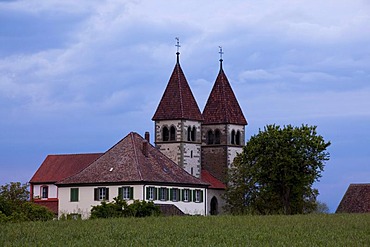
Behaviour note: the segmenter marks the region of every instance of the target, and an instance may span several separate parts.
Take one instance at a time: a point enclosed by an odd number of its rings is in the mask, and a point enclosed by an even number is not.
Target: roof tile
[[[121,140],[94,162],[79,173],[60,182],[57,184],[62,184],[106,183],[137,182],[176,183],[181,184],[207,186],[209,185],[189,174],[171,160],[150,144],[142,137],[138,133],[131,132],[126,137]],[[143,151],[143,145],[147,145],[146,151]]]
[[[32,177],[30,181],[32,183],[47,183],[45,182],[54,183],[75,174],[82,170],[103,154],[101,153],[91,153],[89,154],[72,154],[52,155],[48,155],[39,168]]]
[[[350,184],[338,207],[336,211],[336,213],[370,213],[370,184]]]
[[[204,120],[203,124],[235,124],[246,125],[247,123],[242,111],[236,98],[229,82],[221,66],[220,70],[213,87],[204,109],[203,114]]]
[[[203,118],[195,99],[190,88],[183,72],[178,61],[175,66],[172,74],[166,88],[161,100],[153,117],[152,120],[156,121],[161,120],[186,119],[191,120],[202,121]]]

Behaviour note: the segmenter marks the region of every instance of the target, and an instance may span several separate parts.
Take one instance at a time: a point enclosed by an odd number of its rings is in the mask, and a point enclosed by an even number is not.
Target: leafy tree
[[[312,188],[313,183],[319,179],[324,168],[324,162],[329,160],[329,154],[326,150],[330,143],[324,141],[323,137],[317,134],[315,126],[302,125],[301,127],[294,127],[290,125],[282,127],[275,125],[267,125],[264,130],[253,136],[251,138],[243,148],[242,153],[238,154],[234,161],[234,166],[229,170],[228,187],[225,194],[225,198],[227,202],[227,209],[232,213],[238,214],[243,213],[270,214],[290,214],[307,213],[315,211],[317,206],[316,199],[318,191]]]
[[[18,210],[21,205],[28,200],[29,196],[28,186],[27,184],[23,184],[23,185],[19,182],[12,182],[9,184],[7,184],[0,186],[0,211],[4,214],[8,216],[12,214],[12,212]]]
[[[28,185],[23,183],[23,185],[19,182],[11,182],[10,184],[6,184],[0,187],[0,222],[10,222],[33,221],[42,221],[49,220],[53,219],[54,215],[49,209],[43,206],[38,205],[28,201],[29,196]]]

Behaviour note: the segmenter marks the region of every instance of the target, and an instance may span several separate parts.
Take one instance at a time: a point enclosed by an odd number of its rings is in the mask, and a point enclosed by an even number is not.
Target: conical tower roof
[[[203,114],[204,119],[203,124],[230,124],[247,125],[247,122],[245,118],[237,100],[229,82],[226,75],[223,70],[222,65],[222,59],[220,59],[220,70],[213,87],[204,109]]]
[[[152,119],[153,121],[183,119],[190,120],[203,121],[202,115],[182,70],[179,61],[179,52],[177,52],[177,61],[164,93],[155,113]]]

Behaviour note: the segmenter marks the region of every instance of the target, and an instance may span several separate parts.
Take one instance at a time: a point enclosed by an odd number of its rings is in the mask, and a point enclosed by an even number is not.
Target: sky
[[[148,130],[153,137],[154,124],[151,119],[161,98],[176,62],[176,37],[180,38],[180,64],[202,112],[219,70],[219,45],[223,48],[223,67],[249,124],[246,128],[246,140],[269,124],[302,126],[302,124],[315,125],[319,134],[332,143],[328,150],[331,156],[320,179],[314,186],[320,193],[318,199],[327,204],[333,213],[350,183],[370,183],[370,2],[366,0],[299,0],[295,1],[279,0],[188,1],[140,0],[132,1],[72,0],[24,1],[0,0],[0,185],[15,181],[28,182],[48,154],[104,152],[133,130],[142,135]]]

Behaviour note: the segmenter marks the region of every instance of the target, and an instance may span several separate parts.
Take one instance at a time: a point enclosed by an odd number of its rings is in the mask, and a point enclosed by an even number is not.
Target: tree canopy
[[[29,196],[28,185],[26,184],[22,184],[19,182],[10,182],[12,183],[0,186],[0,222],[11,222],[30,221],[34,221],[39,220],[44,221],[53,219],[54,215],[50,210],[43,206],[38,205],[28,201]]]
[[[290,125],[282,127],[275,125],[267,125],[264,130],[260,130],[258,134],[251,137],[244,147],[242,153],[238,154],[234,160],[233,167],[229,170],[228,185],[225,195],[228,210],[233,213],[277,214],[275,213],[290,214],[308,213],[316,210],[317,205],[316,200],[318,193],[317,189],[312,188],[313,183],[319,179],[324,168],[324,163],[329,159],[330,155],[326,150],[331,142],[325,142],[323,137],[317,134],[315,126],[302,125],[301,127],[294,127]]]

